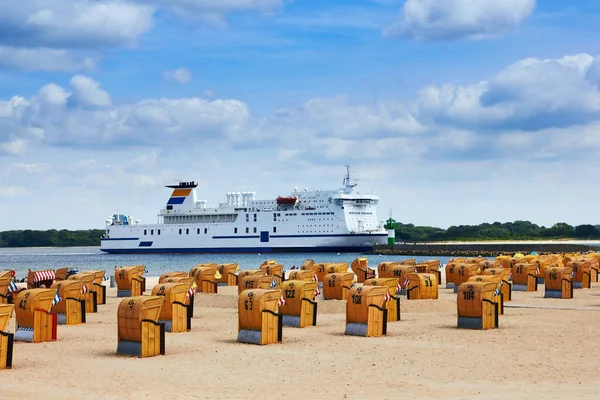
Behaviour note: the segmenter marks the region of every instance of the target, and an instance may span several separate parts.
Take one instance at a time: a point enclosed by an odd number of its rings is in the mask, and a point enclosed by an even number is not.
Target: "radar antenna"
[[[346,165],[347,172],[343,182],[344,188],[345,193],[351,193],[353,188],[358,185],[356,183],[352,184],[351,182],[350,171],[350,166],[348,165]]]

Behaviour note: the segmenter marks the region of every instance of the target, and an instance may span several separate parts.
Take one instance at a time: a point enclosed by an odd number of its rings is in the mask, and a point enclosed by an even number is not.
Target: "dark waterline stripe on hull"
[[[364,252],[373,250],[373,246],[331,246],[327,247],[279,247],[275,248],[271,247],[237,248],[192,248],[170,249],[137,248],[133,249],[101,249],[103,252],[115,254],[132,254],[155,253],[195,253],[199,254],[218,253],[307,253],[330,252]]]

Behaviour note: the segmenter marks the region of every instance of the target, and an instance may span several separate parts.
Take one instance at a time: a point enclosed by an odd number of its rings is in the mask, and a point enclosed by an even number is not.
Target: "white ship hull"
[[[156,239],[149,239],[141,237],[102,239],[101,251],[113,253],[236,253],[251,253],[258,252],[262,253],[277,252],[360,252],[372,250],[375,244],[385,244],[387,239],[387,233],[374,233],[370,234],[358,234],[311,236],[303,236],[299,235],[290,237],[285,235],[275,236],[269,236],[269,242],[261,242],[260,236],[252,236],[233,238],[225,236],[216,236],[207,241],[192,237],[179,238],[175,241],[164,238]]]
[[[169,187],[174,189],[165,209],[160,212],[161,223],[140,225],[132,222],[131,217],[116,214],[107,221],[106,234],[101,240],[101,250],[110,253],[182,253],[267,252],[359,252],[372,250],[374,245],[385,244],[387,240],[387,232],[377,219],[376,206],[379,199],[376,195],[355,193],[351,184],[349,172],[344,180],[345,187],[339,190],[294,192],[291,197],[279,197],[275,200],[255,200],[252,192],[233,192],[227,194],[227,202],[213,208],[207,208],[204,201],[196,201],[195,182],[183,182]]]

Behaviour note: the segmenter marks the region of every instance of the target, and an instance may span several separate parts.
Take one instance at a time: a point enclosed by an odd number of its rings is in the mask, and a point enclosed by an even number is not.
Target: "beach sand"
[[[117,337],[116,315],[119,302],[114,287],[107,290],[107,304],[99,306],[99,312],[88,316],[86,325],[58,326],[58,341],[38,344],[15,342],[13,369],[0,371],[0,398],[89,399],[189,399],[401,399],[412,398],[435,399],[597,399],[600,394],[600,384],[597,380],[600,351],[597,344],[600,325],[600,283],[593,283],[592,290],[576,290],[574,300],[543,299],[543,285],[534,293],[513,292],[513,301],[505,304],[580,308],[594,311],[535,308],[506,308],[498,329],[483,331],[456,329],[456,294],[440,285],[439,300],[401,301],[402,321],[388,324],[388,336],[377,338],[345,336],[345,302],[320,300],[317,327],[300,328],[283,327],[283,343],[263,346],[237,343],[237,287],[219,287],[219,295],[197,294],[191,333],[166,333],[166,356],[143,358],[116,355]],[[150,290],[158,278],[147,278],[147,286]],[[14,316],[9,330],[14,332]]]

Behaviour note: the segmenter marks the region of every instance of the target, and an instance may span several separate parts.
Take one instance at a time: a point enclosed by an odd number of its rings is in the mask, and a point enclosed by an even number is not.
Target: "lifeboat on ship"
[[[280,205],[295,205],[298,198],[293,196],[289,197],[285,197],[279,196],[277,198],[277,204]]]

